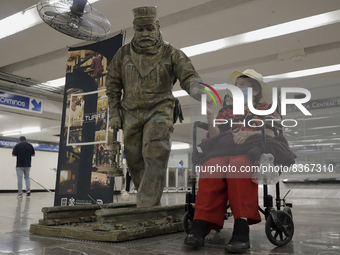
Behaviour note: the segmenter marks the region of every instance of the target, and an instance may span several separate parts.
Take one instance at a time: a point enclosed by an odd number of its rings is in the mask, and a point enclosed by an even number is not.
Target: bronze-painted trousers
[[[123,110],[124,151],[132,180],[135,186],[138,191],[137,196],[137,207],[145,207],[159,205],[165,184],[168,160],[171,148],[170,139],[171,132],[173,131],[173,102],[169,101],[155,107],[151,110],[147,111],[136,110],[132,111]]]

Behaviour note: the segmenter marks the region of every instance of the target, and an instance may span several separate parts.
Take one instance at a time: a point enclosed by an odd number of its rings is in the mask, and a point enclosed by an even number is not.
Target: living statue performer
[[[159,205],[165,183],[167,164],[171,148],[170,137],[173,130],[175,99],[172,93],[172,88],[178,78],[181,87],[194,98],[200,101],[202,90],[198,89],[201,79],[195,70],[190,60],[181,50],[177,49],[167,42],[163,41],[155,6],[147,6],[133,9],[134,19],[133,24],[135,32],[131,42],[121,47],[114,56],[108,68],[107,81],[107,93],[109,105],[110,124],[113,129],[123,129],[124,137],[124,151],[131,176],[137,190],[137,207],[146,207]]]

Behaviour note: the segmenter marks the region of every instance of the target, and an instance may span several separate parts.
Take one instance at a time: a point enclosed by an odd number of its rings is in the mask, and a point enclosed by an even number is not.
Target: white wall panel
[[[30,177],[45,187],[49,189],[55,189],[56,176],[56,172],[50,168],[57,168],[58,156],[58,152],[53,152],[39,151],[35,150],[36,154],[35,157],[32,157],[32,165],[30,173]],[[12,148],[0,148],[0,190],[17,190],[17,180],[15,167],[16,165],[16,157],[12,157]],[[43,188],[31,180],[31,190],[45,190]],[[24,178],[23,180],[23,189],[25,189]]]

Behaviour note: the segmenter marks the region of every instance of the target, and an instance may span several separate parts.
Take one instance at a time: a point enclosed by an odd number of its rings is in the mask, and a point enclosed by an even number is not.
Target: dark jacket
[[[239,145],[234,144],[233,139],[233,134],[230,132],[224,132],[219,135],[204,141],[196,147],[200,147],[200,153],[195,147],[193,151],[192,159],[195,163],[202,164],[208,160],[208,159],[216,157],[240,155],[248,155],[254,162],[259,159],[263,152],[262,147],[262,134],[255,134],[247,138],[245,142]],[[266,152],[273,154],[275,159],[274,164],[278,165],[289,166],[295,163],[296,156],[290,149],[287,141],[283,135],[279,135],[275,137],[266,136]]]
[[[35,155],[35,151],[32,145],[29,143],[25,141],[23,142],[21,142],[15,145],[14,149],[13,147],[12,155],[17,156],[17,162],[16,167],[31,167],[31,156]]]

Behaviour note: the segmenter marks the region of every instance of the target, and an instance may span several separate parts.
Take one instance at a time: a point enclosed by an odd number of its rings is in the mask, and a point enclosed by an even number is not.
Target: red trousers
[[[252,172],[241,172],[240,170],[248,166],[252,167],[252,162],[247,155],[239,155],[237,156],[228,156],[212,158],[205,162],[201,167],[198,192],[196,199],[194,220],[204,220],[208,222],[208,227],[215,229],[219,229],[223,227],[224,216],[225,214],[228,201],[232,212],[235,219],[241,217],[247,218],[249,224],[254,224],[260,222],[261,218],[258,209],[258,184],[254,183],[251,178]],[[207,172],[203,172],[204,167],[217,165],[222,166],[229,166],[233,167],[234,173],[216,173],[211,174]]]

